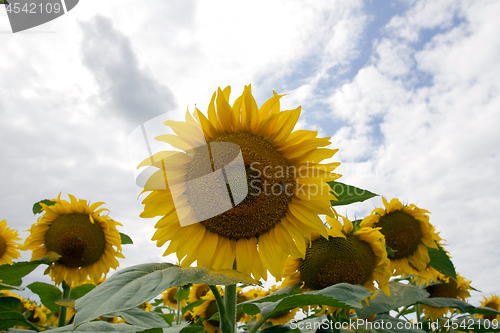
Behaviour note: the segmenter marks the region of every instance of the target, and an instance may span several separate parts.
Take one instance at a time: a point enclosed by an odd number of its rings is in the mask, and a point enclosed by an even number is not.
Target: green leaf
[[[396,251],[391,248],[386,246],[386,249],[388,256],[393,257],[394,257],[394,255],[397,250]]]
[[[148,332],[179,333],[186,327],[187,323],[167,328],[161,328],[158,330],[153,329],[153,330],[135,325],[130,325],[122,323],[114,324],[109,323],[104,321],[95,321],[93,322],[85,323],[79,326],[75,329],[73,324],[71,324],[63,327],[52,329],[46,332],[55,333],[68,333],[72,332],[83,333],[106,333],[110,332],[117,333],[125,333]],[[12,333],[34,333],[34,331],[24,330],[12,330]]]
[[[188,311],[191,311],[196,307],[204,303],[204,301],[205,300],[201,299],[196,301],[192,303],[191,303],[181,309],[182,313],[184,314]]]
[[[175,314],[173,313],[167,313],[165,314],[161,314],[160,317],[162,317],[165,322],[169,325],[172,326],[173,321],[175,318]]]
[[[377,315],[375,319],[370,323],[365,324],[367,329],[361,329],[360,330],[358,326],[356,332],[360,333],[364,332],[369,333],[391,333],[395,332],[400,333],[425,333],[425,331],[417,327],[423,327],[418,324],[409,325],[412,328],[408,328],[409,322],[405,320],[394,318],[388,315]],[[398,324],[403,327],[398,329]],[[380,327],[379,329],[375,329],[376,327]]]
[[[338,201],[331,201],[331,206],[337,206],[346,205],[357,202],[361,202],[379,195],[366,190],[362,189],[349,185],[344,184],[340,182],[333,181],[328,183],[332,189],[335,196],[337,197]]]
[[[419,303],[435,307],[442,308],[442,307],[453,308],[460,310],[460,312],[465,313],[475,314],[492,315],[500,315],[500,312],[490,308],[486,307],[476,307],[466,302],[457,299],[447,298],[434,297],[425,299],[419,301]]]
[[[243,305],[248,310],[253,304],[254,308],[251,312],[255,312],[255,306],[259,309],[262,317],[271,318],[283,312],[299,307],[310,305],[324,305],[342,308],[361,308],[360,301],[371,295],[369,290],[359,285],[352,285],[345,283],[340,283],[321,290],[306,292],[300,294],[288,295],[276,302],[256,302],[248,301],[240,304],[243,310]]]
[[[146,328],[156,328],[171,327],[163,320],[164,319],[155,313],[147,312],[141,309],[131,309],[123,311],[106,314],[106,317],[120,317],[130,324]]]
[[[53,302],[57,301],[61,299],[62,293],[58,288],[52,285],[45,283],[39,282],[35,282],[27,286],[31,291],[39,296],[42,303],[46,307],[53,313],[59,312],[59,306]]]
[[[177,288],[177,291],[175,295],[174,294],[174,299],[178,301],[181,301],[188,298],[190,290],[190,285],[185,285],[187,286],[182,286],[181,288]]]
[[[429,265],[437,270],[444,275],[456,279],[456,272],[454,266],[444,249],[441,248],[437,249],[427,247],[430,259]]]
[[[94,284],[83,284],[71,290],[71,299],[78,299],[82,297],[92,290],[96,287]]]
[[[205,331],[204,327],[200,325],[191,325],[184,327],[181,331],[181,333],[196,333],[200,332]]]
[[[446,326],[450,332],[452,328],[460,331],[487,332],[500,332],[500,325],[498,325],[498,322],[491,322],[493,321],[477,318],[473,318],[468,316],[464,316],[456,319],[449,320],[444,323],[441,322],[441,327]]]
[[[403,306],[407,306],[415,303],[428,297],[430,294],[420,287],[408,284],[404,284],[395,282],[389,282],[390,292],[390,296],[387,296],[386,294],[379,290],[376,297],[372,300],[369,301],[369,306],[364,307],[361,309],[356,310],[358,317],[364,319],[376,314],[383,313]]]
[[[149,329],[146,329],[148,330],[137,332],[140,333],[163,333],[163,329],[161,328],[153,328]]]
[[[46,258],[41,259],[27,262],[17,262],[10,265],[8,264],[0,265],[0,280],[5,284],[15,286],[20,286],[22,283],[22,278],[30,273],[35,269],[41,264],[50,264],[51,260]]]
[[[127,235],[123,233],[120,232],[119,235],[120,233],[121,243],[122,245],[133,244],[133,242],[131,238]]]
[[[33,214],[37,214],[42,212],[43,210],[42,206],[39,204],[42,203],[48,206],[55,205],[56,203],[55,201],[51,201],[51,200],[46,199],[38,202],[33,205]]]
[[[117,272],[107,280],[84,296],[77,300],[75,306],[76,310],[75,325],[79,325],[105,314],[134,308],[143,303],[150,300],[169,288],[190,283],[204,283],[212,285],[228,285],[240,283],[253,284],[259,284],[259,282],[244,274],[231,270],[223,270],[217,271],[210,268],[186,267],[180,267],[167,263],[157,263],[153,264],[144,264],[130,267]]]
[[[32,326],[27,324],[27,320],[25,316],[20,312],[20,300],[16,298],[12,297],[0,297],[0,331],[5,330],[12,327],[16,325],[29,326]]]

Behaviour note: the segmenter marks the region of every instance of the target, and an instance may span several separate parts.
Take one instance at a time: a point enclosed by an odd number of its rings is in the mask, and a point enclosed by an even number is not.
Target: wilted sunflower
[[[177,287],[173,287],[166,290],[166,291],[162,293],[162,297],[164,304],[172,308],[176,309],[178,304],[178,302],[175,298],[176,293],[177,294],[178,289]],[[186,300],[182,300],[181,303],[181,307],[184,307],[186,304]]]
[[[6,220],[1,220],[0,223],[0,265],[7,264],[13,264],[12,260],[20,257],[20,253],[18,249],[19,245],[15,242],[20,240],[17,230],[8,228]]]
[[[394,256],[389,256],[391,265],[391,269],[395,275],[409,275],[413,274],[422,276],[424,275],[429,281],[436,280],[437,271],[433,269],[427,269],[430,261],[427,247],[437,249],[441,239],[435,231],[433,226],[429,222],[428,210],[421,209],[412,204],[405,206],[396,198],[392,199],[389,204],[383,196],[382,199],[385,209],[379,208],[375,209],[368,217],[364,218],[360,225],[362,227],[374,227],[381,228],[380,231],[385,237],[387,246],[395,251]]]
[[[465,301],[470,295],[469,291],[470,289],[470,281],[466,281],[464,278],[457,274],[457,279],[451,278],[439,273],[437,279],[439,283],[431,284],[424,289],[429,293],[431,298],[434,297],[449,298],[458,299]],[[422,304],[421,308],[426,317],[434,321],[441,317],[445,316],[450,311],[452,314],[456,309],[448,308],[438,308]]]
[[[33,251],[31,260],[36,260],[54,252],[61,256],[58,260],[50,265],[47,270],[52,279],[58,284],[63,281],[72,287],[88,282],[96,283],[109,272],[110,268],[116,269],[119,264],[116,258],[125,258],[121,253],[121,238],[115,226],[122,225],[105,215],[98,214],[110,210],[103,208],[97,209],[104,202],[96,202],[89,206],[86,200],[78,199],[68,194],[70,202],[60,199],[60,193],[53,205],[48,206],[40,202],[44,213],[30,229],[31,233],[23,245],[23,249]]]
[[[328,238],[318,236],[314,237],[310,246],[307,250],[304,259],[291,257],[288,258],[284,273],[285,279],[282,286],[288,286],[304,282],[304,289],[311,290],[319,290],[340,283],[358,284],[370,289],[372,293],[376,291],[374,280],[378,281],[378,286],[384,293],[389,294],[388,280],[390,276],[389,263],[385,246],[384,236],[380,233],[379,228],[371,228],[363,227],[355,231],[352,222],[343,217],[344,225],[334,218],[327,217],[327,221],[331,227],[328,231]]]
[[[500,311],[500,299],[497,295],[493,294],[488,298],[486,296],[482,296],[484,297],[484,301],[481,301],[481,307],[487,307],[497,311]],[[476,315],[477,317],[486,319],[491,320],[500,320],[500,315]]]
[[[218,91],[213,96],[208,108],[208,118],[195,108],[193,115],[186,113],[185,122],[165,121],[177,135],[166,134],[156,138],[186,153],[167,151],[160,152],[142,162],[139,167],[151,165],[160,168],[145,184],[145,191],[151,191],[143,201],[145,207],[141,217],[163,216],[156,225],[157,230],[153,237],[159,247],[170,241],[164,255],[176,253],[179,261],[186,266],[197,260],[198,266],[207,266],[219,269],[232,269],[235,261],[238,271],[253,275],[256,279],[267,278],[267,270],[279,280],[286,258],[290,255],[300,257],[304,256],[306,245],[305,238],[310,238],[312,231],[326,236],[326,230],[318,214],[324,214],[334,217],[329,200],[336,200],[327,182],[337,179],[341,176],[332,172],[340,163],[318,164],[323,160],[332,157],[337,150],[321,148],[330,145],[329,138],[317,138],[317,131],[303,130],[293,131],[301,111],[300,107],[290,111],[280,111],[280,95],[275,94],[259,108],[252,95],[250,86],[246,86],[243,93],[231,106],[229,102],[230,87]]]

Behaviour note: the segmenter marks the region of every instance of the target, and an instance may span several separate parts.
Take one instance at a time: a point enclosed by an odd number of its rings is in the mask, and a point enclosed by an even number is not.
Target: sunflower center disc
[[[79,213],[72,213],[61,216],[54,221],[45,236],[45,245],[48,251],[53,251],[62,256],[57,262],[70,268],[88,266],[97,262],[104,254],[106,242],[104,233],[101,226],[98,222],[91,223],[87,214]]]
[[[219,321],[215,320],[208,320],[210,318],[216,313],[218,312],[218,308],[217,304],[215,300],[212,300],[208,305],[205,312],[205,317],[207,320],[209,324],[213,325],[211,326],[219,327]]]
[[[231,209],[221,214],[201,222],[208,230],[230,239],[255,237],[267,232],[280,222],[287,212],[289,203],[293,194],[294,181],[293,174],[289,173],[289,167],[287,162],[279,152],[263,137],[248,133],[237,132],[220,135],[209,142],[229,142],[238,145],[241,150],[247,178],[248,193],[244,200]],[[196,153],[188,166],[188,180],[202,168],[198,166],[207,164],[206,157]],[[187,186],[187,193],[189,198],[196,198],[197,188]],[[217,165],[223,165],[231,162],[229,155],[227,161],[221,161],[225,156],[218,156]],[[228,191],[231,195],[230,187],[227,186]],[[193,211],[196,215],[196,206]]]
[[[174,289],[173,289],[169,292],[167,296],[169,301],[173,304],[177,304],[177,299],[176,301],[175,296],[177,293],[178,289],[176,288]]]
[[[198,286],[198,288],[196,290],[195,296],[197,300],[201,299],[204,295],[205,296],[210,289],[207,284],[202,284],[204,285]]]
[[[430,296],[428,297],[433,297],[454,298],[452,299],[459,297],[458,288],[456,281],[450,278],[449,281],[444,283],[432,285],[425,288],[427,292],[429,292]]]
[[[312,242],[311,246],[306,252],[305,258],[300,262],[299,267],[300,273],[307,287],[317,290],[322,289],[335,284],[344,282],[346,283],[363,285],[370,280],[376,266],[376,256],[368,243],[360,240],[357,236],[351,235],[346,235],[346,239],[338,237],[320,238]]]
[[[0,235],[0,258],[4,255],[7,249],[7,244],[4,238]]]
[[[379,231],[385,236],[387,246],[394,250],[395,250],[394,256],[389,259],[399,259],[407,257],[415,251],[421,242],[422,236],[421,224],[412,216],[402,211],[395,211],[382,216],[376,226],[383,228]]]

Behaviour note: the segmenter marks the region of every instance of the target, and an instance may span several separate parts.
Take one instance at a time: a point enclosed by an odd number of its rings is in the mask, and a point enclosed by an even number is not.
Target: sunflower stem
[[[419,304],[415,304],[416,312],[417,322],[420,323],[421,321],[421,310]]]
[[[176,325],[179,325],[181,322],[180,317],[181,319],[181,302],[182,302],[181,300],[177,300],[177,306],[176,321]],[[179,286],[178,291],[180,288]]]
[[[401,311],[399,311],[395,318],[399,318],[404,312],[405,311],[409,308],[410,305],[404,307],[403,308]]]
[[[58,327],[62,327],[66,325],[66,321],[67,307],[62,305],[60,305],[59,313],[58,326]],[[69,299],[71,295],[71,288],[63,280],[62,284],[62,288],[63,290],[61,299],[63,300],[65,299]]]
[[[222,333],[234,333],[231,331],[231,325],[228,318],[226,309],[224,303],[224,302],[216,286],[210,285],[209,286],[209,287],[213,294],[218,307],[219,313],[219,319],[221,330]]]
[[[224,300],[228,318],[231,326],[231,331],[228,331],[228,333],[235,333],[236,331],[236,313],[237,299],[236,292],[237,290],[236,285],[226,285],[225,287]]]

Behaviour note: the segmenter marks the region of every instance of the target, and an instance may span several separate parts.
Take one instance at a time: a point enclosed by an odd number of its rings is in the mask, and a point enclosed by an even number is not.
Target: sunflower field
[[[231,106],[229,99],[231,88],[219,89],[213,95],[206,115],[197,109],[186,112],[185,121],[165,121],[175,134],[159,135],[156,139],[175,149],[162,151],[145,158],[138,168],[153,168],[154,172],[143,182],[143,218],[157,219],[152,239],[159,248],[165,246],[164,256],[175,253],[178,263],[146,263],[119,270],[119,259],[124,259],[121,247],[132,243],[132,238],[119,231],[120,223],[112,219],[103,202],[91,203],[69,194],[67,201],[61,194],[34,204],[33,213],[38,217],[22,245],[18,231],[8,226],[5,220],[0,220],[0,331],[26,333],[35,331],[66,332],[235,333],[240,332],[384,332],[500,332],[500,299],[495,295],[485,296],[479,308],[466,302],[473,288],[470,281],[458,274],[436,225],[431,222],[428,211],[413,204],[405,204],[396,198],[389,200],[372,192],[339,182],[340,175],[334,172],[341,163],[329,161],[338,150],[328,148],[331,139],[318,137],[318,131],[295,130],[302,108],[284,111],[279,108],[282,96],[276,93],[259,108],[248,85]],[[364,218],[351,220],[337,213],[336,208],[371,199],[378,207]],[[26,285],[22,279],[42,265],[54,284],[36,282]],[[26,289],[39,296],[36,301],[23,298],[17,292]],[[21,251],[31,251],[31,261],[18,261]],[[267,282],[271,275],[278,282],[275,286]],[[108,277],[111,268],[117,272]]]

